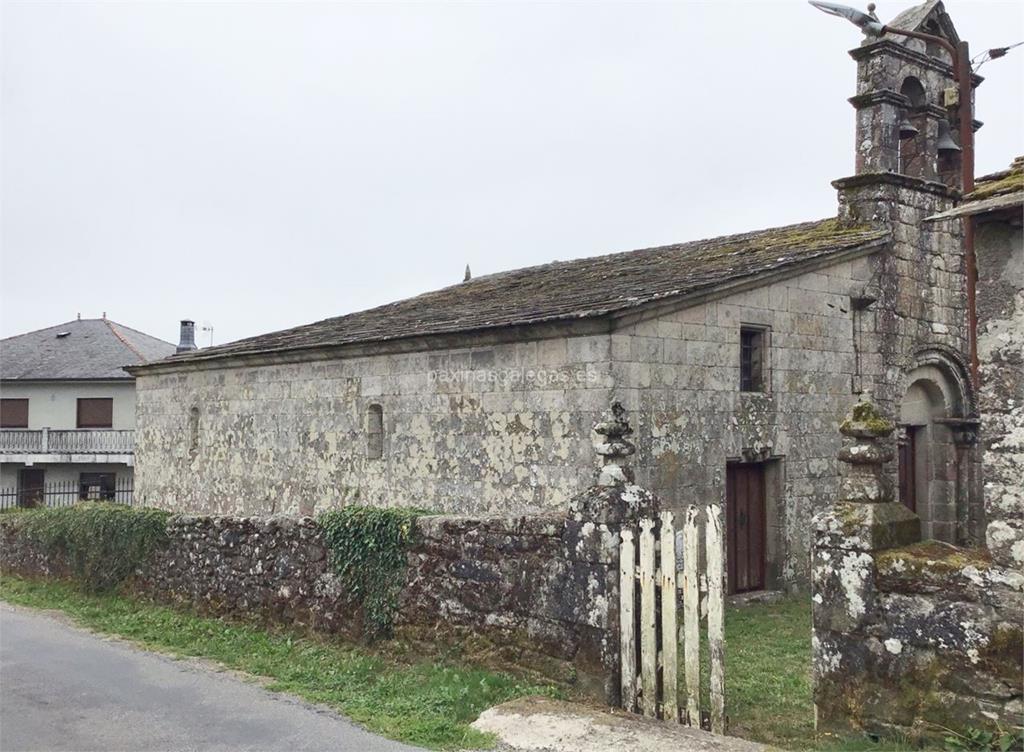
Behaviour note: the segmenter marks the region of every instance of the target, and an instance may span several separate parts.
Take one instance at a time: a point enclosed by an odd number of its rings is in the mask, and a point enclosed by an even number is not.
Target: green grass
[[[791,598],[774,602],[753,604],[729,608],[726,614],[726,693],[731,733],[752,739],[792,749],[814,748],[806,743],[814,737],[813,705],[811,693],[810,601],[804,598]]]
[[[791,750],[818,750],[834,752],[859,752],[863,750],[894,752],[913,749],[910,745],[890,739],[877,743],[865,737],[841,738],[815,734],[811,676],[811,611],[809,598],[796,596],[776,601],[727,608],[725,617],[726,639],[726,699],[730,734]]]
[[[533,694],[555,694],[551,687],[530,685],[509,675],[436,661],[403,662],[339,642],[313,638],[288,631],[269,632],[265,627],[209,618],[116,594],[88,594],[66,582],[30,580],[7,576],[0,579],[0,597],[7,602],[35,608],[60,610],[82,625],[99,632],[124,637],[154,650],[215,660],[231,668],[271,679],[268,689],[293,693],[311,701],[329,705],[372,731],[387,737],[434,749],[480,748],[493,746],[493,738],[468,726],[484,709],[516,697]]]
[[[23,606],[60,610],[92,630],[127,638],[154,650],[213,659],[228,667],[271,679],[268,689],[288,692],[334,708],[378,734],[433,749],[481,748],[491,746],[494,739],[468,726],[486,707],[529,694],[556,694],[551,687],[530,685],[511,676],[440,661],[403,661],[340,642],[205,617],[117,594],[91,595],[66,582],[31,580],[5,576],[0,582],[0,599]],[[898,741],[816,736],[811,684],[810,605],[806,597],[796,597],[726,609],[726,687],[729,733],[783,749],[831,752],[897,752],[913,748]],[[385,643],[385,649],[402,649],[399,643]],[[707,676],[703,676],[706,704]]]

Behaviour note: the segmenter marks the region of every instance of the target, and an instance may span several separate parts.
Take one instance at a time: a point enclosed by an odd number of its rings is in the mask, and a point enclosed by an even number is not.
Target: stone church
[[[948,55],[922,41],[888,35],[869,39],[851,52],[857,68],[855,174],[833,182],[840,201],[837,216],[780,228],[536,266],[485,276],[389,305],[172,357],[130,369],[137,378],[136,490],[141,502],[182,511],[251,515],[310,514],[343,504],[406,505],[447,512],[517,514],[557,510],[595,478],[590,428],[614,399],[623,403],[635,432],[637,481],[658,493],[669,508],[724,499],[727,511],[728,582],[733,592],[803,584],[808,577],[811,516],[835,497],[840,419],[864,389],[900,422],[899,470],[902,499],[921,516],[924,536],[952,542],[973,541],[983,528],[976,397],[969,374],[964,236],[961,217],[933,218],[958,207],[961,162],[955,121],[942,96],[955,83]],[[941,2],[934,0],[894,18],[893,25],[958,38]]]

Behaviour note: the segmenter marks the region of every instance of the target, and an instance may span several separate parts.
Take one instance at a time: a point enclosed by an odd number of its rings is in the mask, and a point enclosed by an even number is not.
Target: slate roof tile
[[[843,226],[836,218],[743,234],[535,266],[478,277],[459,284],[372,309],[175,356],[165,362],[182,362],[350,344],[605,316],[659,300],[710,289],[733,280],[757,275],[880,241],[886,232],[862,226]]]
[[[0,340],[0,380],[129,379],[134,378],[123,370],[124,366],[138,365],[164,358],[174,353],[176,346],[107,319],[81,319]]]

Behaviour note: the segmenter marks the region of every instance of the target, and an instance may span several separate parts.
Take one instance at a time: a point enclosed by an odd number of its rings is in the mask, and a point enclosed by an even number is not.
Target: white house
[[[160,359],[174,353],[176,346],[104,318],[79,320],[0,340],[0,505],[37,505],[44,501],[68,503],[78,498],[111,498],[117,489],[130,490],[134,463],[135,379],[122,368]],[[191,322],[182,328],[192,335]]]

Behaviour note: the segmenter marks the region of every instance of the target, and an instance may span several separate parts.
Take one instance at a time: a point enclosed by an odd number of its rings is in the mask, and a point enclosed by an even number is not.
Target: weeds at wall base
[[[87,502],[72,507],[40,509],[8,517],[6,523],[15,525],[24,536],[38,545],[45,554],[54,559],[66,559],[72,573],[87,591],[101,592],[113,589],[130,577],[155,549],[167,543],[166,523],[171,514],[164,510],[128,507],[124,505],[99,502]]]

